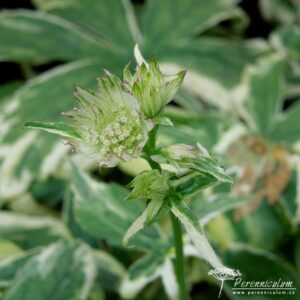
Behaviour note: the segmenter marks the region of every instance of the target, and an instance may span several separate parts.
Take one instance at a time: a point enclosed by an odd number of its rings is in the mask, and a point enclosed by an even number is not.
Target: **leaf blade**
[[[60,123],[48,122],[49,123],[43,122],[26,122],[24,126],[28,128],[35,129],[39,129],[65,137],[72,138],[80,138],[80,136],[74,128],[64,123]]]

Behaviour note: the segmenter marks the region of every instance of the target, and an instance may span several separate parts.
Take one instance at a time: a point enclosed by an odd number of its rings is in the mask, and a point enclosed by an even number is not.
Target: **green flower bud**
[[[152,129],[153,125],[150,120],[145,120],[143,115],[139,109],[139,103],[135,97],[129,93],[125,92],[119,79],[115,76],[107,72],[107,76],[99,80],[99,91],[95,93],[82,88],[76,87],[75,91],[75,95],[78,100],[79,107],[65,114],[71,118],[70,124],[81,138],[65,138],[71,144],[80,152],[94,158],[99,162],[100,166],[111,167],[115,166],[120,161],[128,161],[135,157],[139,156],[148,138],[148,131]]]
[[[148,170],[150,171],[145,171],[141,173],[128,185],[132,190],[127,199],[146,200],[154,200],[156,201],[163,200],[169,191],[169,187],[168,178],[160,174],[159,170]]]
[[[129,85],[129,89],[141,104],[141,109],[147,118],[153,118],[162,112],[165,106],[171,101],[182,84],[186,71],[181,71],[175,75],[169,76],[163,75],[160,70],[156,59],[153,58],[147,63],[142,56],[137,45],[136,45],[134,53],[138,64],[136,71],[132,76],[128,64],[124,71],[124,83]]]

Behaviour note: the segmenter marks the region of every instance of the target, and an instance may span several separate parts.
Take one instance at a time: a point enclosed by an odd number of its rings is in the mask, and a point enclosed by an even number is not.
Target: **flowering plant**
[[[136,45],[134,53],[138,64],[134,74],[130,72],[128,64],[125,68],[123,81],[107,71],[104,78],[98,79],[99,89],[96,93],[79,87],[75,87],[75,95],[78,101],[78,106],[73,110],[64,114],[70,119],[66,123],[47,123],[35,122],[27,123],[26,127],[40,129],[60,135],[73,147],[79,152],[95,159],[101,168],[115,166],[122,161],[129,161],[140,156],[148,161],[151,170],[142,172],[133,180],[129,186],[132,190],[127,199],[145,200],[147,204],[145,210],[135,221],[126,232],[123,242],[127,244],[140,231],[157,221],[162,216],[169,212],[172,222],[176,255],[176,262],[175,266],[179,290],[180,299],[189,299],[186,289],[183,268],[183,246],[180,222],[183,224],[190,238],[200,252],[202,257],[210,263],[213,268],[222,268],[229,272],[231,276],[235,276],[234,270],[224,267],[203,234],[202,229],[197,218],[184,201],[204,188],[219,181],[231,183],[231,179],[200,143],[196,146],[183,144],[169,145],[157,145],[156,136],[159,126],[170,126],[171,122],[163,118],[164,108],[172,99],[183,82],[185,71],[180,72],[172,76],[166,76],[161,73],[157,62],[153,57],[148,64],[144,59]],[[161,163],[172,165],[176,171],[162,170]]]

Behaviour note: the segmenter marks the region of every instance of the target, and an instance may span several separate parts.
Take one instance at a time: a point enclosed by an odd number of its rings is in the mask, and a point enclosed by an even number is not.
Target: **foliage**
[[[300,61],[299,0],[258,0],[263,23],[271,31],[267,37],[256,32],[255,39],[249,38],[249,29],[257,21],[249,18],[243,1],[227,0],[198,1],[194,0],[148,0],[143,4],[134,4],[127,0],[101,1],[91,0],[31,0],[36,9],[4,10],[0,12],[0,61],[15,62],[20,66],[28,80],[21,82],[17,80],[0,86],[0,255],[0,299],[109,299],[178,299],[178,289],[173,262],[175,254],[167,213],[171,211],[181,220],[186,233],[183,238],[187,284],[193,298],[217,298],[221,282],[208,275],[210,265],[216,269],[224,265],[240,271],[244,280],[289,280],[298,291],[294,295],[281,295],[281,299],[297,299],[300,287],[299,251],[300,193],[299,123]],[[115,106],[128,89],[141,105],[140,111],[135,111],[126,97],[124,114],[131,120],[138,115],[142,123],[133,129],[142,135],[129,157],[116,154],[113,161],[106,159],[106,164],[117,168],[98,171],[99,156],[94,160],[73,151],[57,137],[37,130],[24,128],[24,124],[58,134],[85,154],[99,153],[92,143],[94,137],[90,129],[94,126],[107,127],[111,121],[108,117],[103,124],[89,124],[82,132],[77,125],[87,119],[76,111],[71,111],[69,121],[59,113],[72,110],[74,106],[73,87],[81,109],[90,113],[92,98],[110,88],[112,83],[120,97],[112,97]],[[223,297],[240,300],[247,297],[232,294],[232,281],[224,281]],[[135,44],[139,45],[146,60],[134,51],[140,67],[135,70],[132,55]],[[155,151],[150,151],[151,131],[159,126]],[[150,170],[146,160],[161,166],[164,171]],[[271,299],[269,295],[252,295],[252,299]],[[202,290],[203,282],[209,285],[209,296]],[[96,77],[102,77],[102,68],[106,79],[100,79],[98,92]],[[105,116],[115,112],[108,109]]]

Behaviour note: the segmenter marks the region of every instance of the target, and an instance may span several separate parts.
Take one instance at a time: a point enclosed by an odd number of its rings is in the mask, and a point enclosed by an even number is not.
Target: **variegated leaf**
[[[90,250],[87,246],[79,242],[67,243],[69,242],[58,242],[47,247],[39,254],[30,259],[19,271],[12,283],[11,287],[5,292],[3,300],[31,300],[50,299],[64,300],[68,299],[81,300],[87,299],[95,278],[95,268]]]
[[[12,241],[24,249],[28,249],[48,244],[62,238],[65,239],[70,239],[70,235],[68,230],[61,221],[48,217],[38,217],[28,216],[10,212],[6,212],[2,211],[0,214],[0,239]]]
[[[61,117],[60,113],[73,107],[75,103],[71,92],[73,83],[77,83],[86,86],[93,86],[96,82],[95,78],[99,72],[99,65],[94,61],[81,61],[53,69],[37,78],[33,79],[16,92],[10,101],[4,101],[0,109],[0,122],[1,126],[0,133],[0,175],[1,179],[0,186],[0,199],[4,199],[17,195],[25,190],[34,178],[44,179],[56,170],[69,148],[63,144],[59,138],[54,136],[33,130],[24,129],[24,123],[31,121],[58,121]]]
[[[126,231],[138,216],[141,212],[142,208],[139,202],[125,200],[129,192],[126,189],[114,183],[110,184],[101,183],[97,182],[85,174],[72,163],[72,176],[73,184],[72,189],[74,193],[75,216],[80,226],[91,234],[99,238],[107,240],[110,244],[121,247],[123,246],[122,241]],[[165,242],[161,237],[159,232],[156,228],[152,226],[142,232],[132,239],[132,244],[138,248],[146,251],[150,251],[160,247]]]

